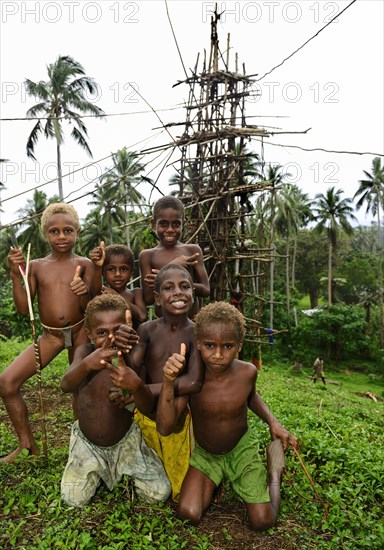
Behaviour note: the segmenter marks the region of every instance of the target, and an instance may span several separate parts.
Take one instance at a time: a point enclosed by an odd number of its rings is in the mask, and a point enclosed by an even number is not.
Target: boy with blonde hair
[[[38,341],[41,363],[41,368],[45,368],[63,349],[67,348],[70,363],[77,346],[87,341],[87,337],[83,324],[85,308],[90,297],[88,290],[93,271],[92,262],[87,258],[79,256],[73,252],[81,228],[76,210],[70,205],[63,203],[53,203],[46,208],[41,219],[42,230],[52,250],[47,256],[30,261],[28,281],[32,302],[36,294],[43,332]],[[9,462],[19,455],[24,448],[31,454],[40,454],[32,432],[28,417],[27,407],[20,390],[24,382],[37,373],[33,343],[26,348],[4,371],[0,376],[0,394],[19,440],[19,447],[7,456],[0,458],[0,462]],[[18,313],[28,314],[27,294],[22,282],[22,277],[19,267],[26,262],[21,249],[11,247],[7,258],[11,268],[10,272],[13,288],[13,296]]]

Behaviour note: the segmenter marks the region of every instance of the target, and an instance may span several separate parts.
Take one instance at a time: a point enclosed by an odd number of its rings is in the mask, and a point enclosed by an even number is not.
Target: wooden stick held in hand
[[[35,321],[28,279],[29,270],[30,252],[31,244],[28,245],[27,259],[25,273],[22,272],[27,298],[28,306],[34,350],[35,358],[37,383],[38,387],[39,405],[40,420],[42,436],[42,443],[44,460],[46,463],[48,458],[47,447],[47,439],[46,422],[43,398],[42,389],[41,364],[41,360],[37,334],[36,330]]]

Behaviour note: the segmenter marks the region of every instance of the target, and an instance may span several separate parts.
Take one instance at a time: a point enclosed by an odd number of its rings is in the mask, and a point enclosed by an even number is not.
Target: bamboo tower
[[[177,177],[174,181],[179,187],[178,196],[184,203],[189,214],[188,225],[189,229],[188,240],[196,242],[202,247],[211,287],[211,300],[222,300],[234,292],[246,293],[249,286],[242,272],[243,262],[257,257],[268,262],[269,250],[260,251],[246,245],[246,217],[252,215],[251,196],[257,191],[269,189],[262,177],[253,177],[251,182],[247,169],[257,156],[246,152],[246,145],[252,137],[267,137],[271,134],[264,128],[247,124],[245,111],[247,98],[256,94],[251,88],[255,75],[246,76],[244,64],[240,72],[236,53],[234,70],[229,70],[230,34],[227,39],[225,60],[220,52],[217,25],[220,16],[216,9],[211,21],[211,40],[209,56],[204,55],[202,70],[198,73],[199,55],[192,76],[174,85],[186,84],[190,87],[183,134],[174,142],[181,152]],[[255,291],[254,282],[250,293]]]

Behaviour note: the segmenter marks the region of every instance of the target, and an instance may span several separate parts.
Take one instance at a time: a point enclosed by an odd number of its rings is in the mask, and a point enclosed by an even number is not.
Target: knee
[[[276,519],[276,513],[275,515],[269,502],[267,505],[257,505],[251,508],[247,505],[248,519],[249,525],[252,530],[256,532],[260,532],[265,531],[271,528],[275,525]]]
[[[188,521],[194,525],[198,524],[202,517],[202,508],[200,507],[194,506],[185,502],[180,502],[178,509],[178,515],[180,519]]]
[[[263,518],[259,518],[257,519],[253,518],[249,518],[249,525],[252,530],[256,532],[262,532],[267,530],[271,528],[275,525],[275,521],[273,519]]]
[[[0,375],[0,397],[5,398],[11,395],[17,391],[17,387],[13,384],[12,383],[7,376],[5,372]]]

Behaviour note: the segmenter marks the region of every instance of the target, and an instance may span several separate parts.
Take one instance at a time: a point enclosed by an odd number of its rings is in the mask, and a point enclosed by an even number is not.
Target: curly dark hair
[[[109,311],[114,310],[121,311],[124,318],[127,309],[130,309],[128,304],[126,302],[120,295],[116,294],[111,294],[107,293],[105,294],[99,295],[92,299],[88,304],[85,311],[84,326],[90,331],[93,325],[93,321],[95,314],[105,311]]]
[[[166,276],[169,271],[176,270],[183,272],[186,278],[191,284],[193,290],[193,282],[192,277],[188,270],[182,266],[178,264],[174,264],[170,263],[161,268],[155,279],[154,288],[155,292],[159,293],[161,285]]]
[[[133,271],[134,265],[134,257],[133,253],[131,249],[124,245],[118,244],[110,244],[105,249],[105,260],[103,266],[104,269],[111,261],[111,256],[122,256],[127,265],[131,267]]]
[[[219,302],[213,302],[203,307],[194,318],[195,325],[194,330],[197,339],[201,339],[206,325],[208,324],[223,323],[232,325],[236,332],[239,343],[243,341],[245,336],[245,319],[240,311],[228,302],[221,301]]]
[[[180,199],[172,196],[164,196],[157,200],[154,205],[153,210],[153,219],[155,220],[159,217],[159,213],[161,209],[171,208],[179,212],[182,219],[184,222],[184,206]]]

